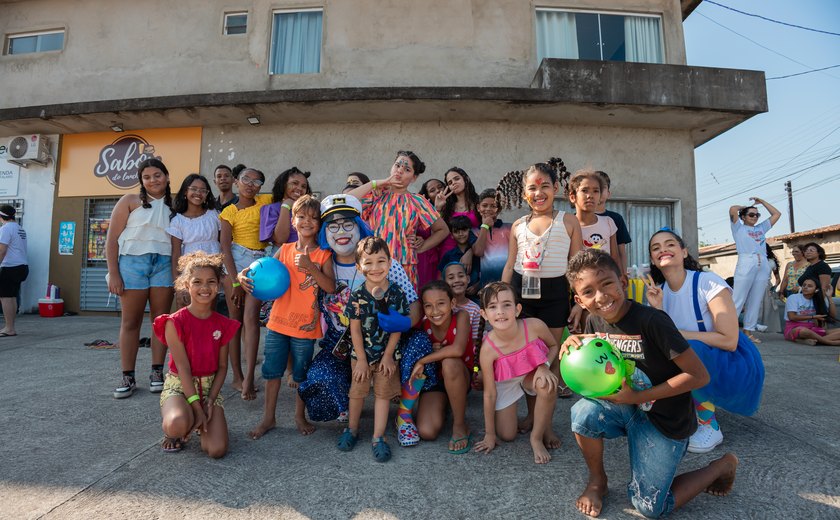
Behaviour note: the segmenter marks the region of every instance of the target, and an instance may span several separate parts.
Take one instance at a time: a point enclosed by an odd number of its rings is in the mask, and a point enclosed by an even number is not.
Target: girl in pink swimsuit
[[[558,357],[558,345],[546,324],[536,318],[516,319],[521,310],[511,286],[503,282],[493,282],[481,292],[482,316],[494,328],[484,339],[479,357],[483,376],[484,393],[485,437],[476,444],[476,451],[491,452],[498,443],[496,438],[510,442],[517,436],[517,403],[525,394],[536,395],[536,401],[533,428],[530,433],[530,440],[536,463],[541,464],[552,460],[548,450],[560,447],[559,439],[551,435],[551,423],[557,396],[557,376],[549,370],[550,361]]]

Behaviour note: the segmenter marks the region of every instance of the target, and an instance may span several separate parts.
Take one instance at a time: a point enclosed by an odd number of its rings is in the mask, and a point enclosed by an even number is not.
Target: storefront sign
[[[76,223],[71,221],[63,221],[65,222],[60,222],[58,244],[58,251],[59,255],[72,255],[74,249],[75,237]]]
[[[0,198],[9,198],[16,197],[18,193],[20,170],[20,166],[12,164],[6,161],[7,156],[5,152],[6,147],[0,144]]]
[[[112,132],[67,135],[63,137],[59,175],[59,197],[84,196],[119,195],[139,190],[139,180],[137,166],[143,161],[150,158],[158,158],[165,164],[170,174],[170,182],[173,193],[177,191],[186,175],[199,171],[201,138],[201,128],[150,129],[116,134]]]

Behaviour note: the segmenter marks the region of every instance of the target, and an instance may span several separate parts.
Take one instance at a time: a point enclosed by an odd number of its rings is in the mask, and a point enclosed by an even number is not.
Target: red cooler
[[[64,315],[64,303],[62,299],[39,299],[39,313],[41,317],[59,317]]]

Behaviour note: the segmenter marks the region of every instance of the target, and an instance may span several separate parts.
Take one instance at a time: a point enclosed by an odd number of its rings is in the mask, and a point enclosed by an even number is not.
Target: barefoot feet
[[[305,436],[313,433],[317,429],[314,425],[307,421],[305,417],[301,418],[296,417],[295,420],[296,427],[300,434]]]
[[[532,434],[530,439],[531,445],[534,455],[534,462],[537,464],[546,464],[551,460],[551,456],[543,442],[543,438],[534,438],[534,435]]]
[[[560,448],[562,444],[561,440],[553,430],[552,428],[549,428],[543,436],[543,443],[546,449],[551,450]]]
[[[719,477],[706,488],[706,492],[716,496],[725,496],[729,494],[733,487],[739,462],[738,458],[733,453],[727,453],[722,457],[710,463],[711,467],[717,466],[719,470]]]
[[[254,387],[253,378],[244,377],[241,387],[241,399],[248,401],[256,399],[256,388]]]
[[[583,492],[578,498],[576,502],[577,508],[583,513],[591,517],[597,517],[601,513],[603,502],[603,498],[608,494],[607,480],[606,475],[597,477],[592,476]]]
[[[269,431],[276,427],[276,423],[275,419],[268,420],[264,419],[263,421],[252,430],[248,432],[248,436],[255,440],[259,439]]]
[[[517,427],[519,433],[526,433],[530,432],[533,427],[533,415],[529,413],[526,417],[518,422]]]

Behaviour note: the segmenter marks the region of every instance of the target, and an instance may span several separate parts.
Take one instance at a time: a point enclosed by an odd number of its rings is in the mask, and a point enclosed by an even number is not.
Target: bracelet
[[[241,286],[242,285],[238,282],[233,282],[232,285],[233,288],[237,288]]]
[[[282,203],[281,206],[281,208],[284,208],[290,211],[291,211],[291,207],[290,205],[286,203]]]
[[[550,369],[551,365],[551,361],[547,360],[544,364],[546,367]]]
[[[489,231],[490,230],[490,226],[484,223],[480,225],[480,228],[485,229]]]
[[[378,181],[374,180],[372,182],[372,189],[375,190],[377,189],[377,182]]]
[[[187,398],[187,403],[190,404],[191,404],[199,400],[200,398],[198,394],[195,394]]]

